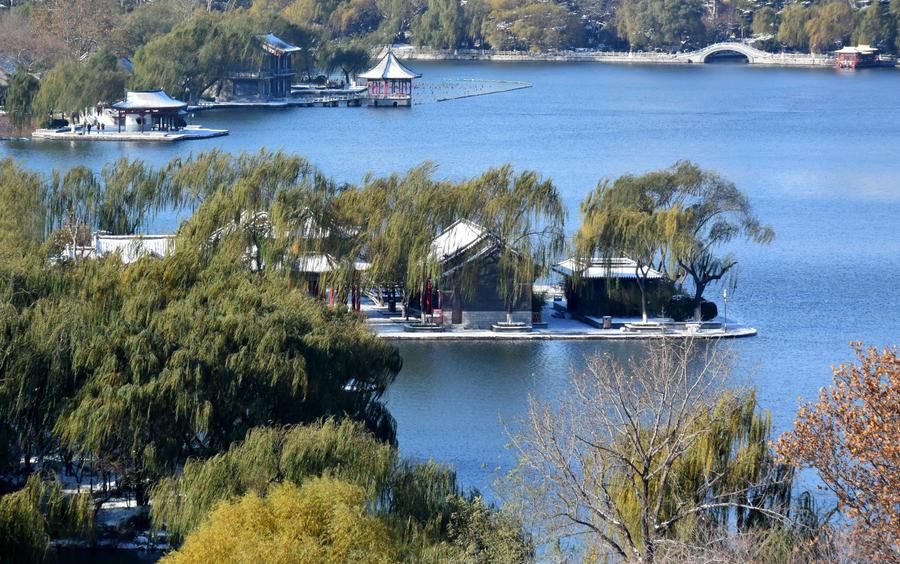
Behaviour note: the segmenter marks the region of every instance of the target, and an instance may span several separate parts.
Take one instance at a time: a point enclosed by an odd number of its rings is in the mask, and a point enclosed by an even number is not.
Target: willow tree
[[[674,238],[681,243],[673,247],[671,254],[678,266],[692,282],[694,315],[700,321],[700,308],[704,292],[708,285],[733,274],[738,261],[732,254],[723,251],[724,246],[738,239],[766,245],[774,239],[774,231],[755,216],[748,198],[732,182],[713,172],[704,170],[694,163],[683,161],[657,174],[660,180],[647,184],[640,198],[655,202],[657,213],[674,214],[680,217],[676,227],[681,233]]]
[[[113,163],[105,165],[101,172],[102,186],[102,194],[98,196],[97,225],[98,229],[115,234],[134,234],[140,229],[146,227],[146,223],[161,209],[168,204],[164,184],[164,177],[161,172],[152,169],[139,160],[132,160],[122,157]]]
[[[435,279],[439,274],[438,259],[432,253],[432,242],[440,232],[458,218],[460,201],[452,195],[453,186],[450,182],[435,181],[433,177],[434,165],[427,163],[409,171],[403,176],[395,174],[385,178],[367,178],[354,202],[344,201],[345,207],[355,207],[364,222],[362,229],[365,238],[361,241],[366,259],[371,263],[367,278],[376,286],[400,287],[407,303],[416,295],[423,295],[429,279]]]
[[[196,212],[182,227],[182,232],[196,245],[243,263],[256,273],[265,270],[283,275],[287,284],[291,271],[303,271],[312,257],[325,257],[330,264],[330,271],[321,275],[322,286],[327,284],[343,293],[357,278],[360,229],[351,215],[349,220],[336,200],[347,188],[332,181],[301,157],[262,150],[258,153],[235,156],[214,152],[183,161],[170,163],[166,170],[165,186],[172,205],[180,209],[188,207]]]
[[[228,13],[211,13],[196,15],[165,34],[155,37],[136,51],[134,59],[134,75],[131,81],[132,87],[142,89],[164,89],[171,95],[196,103],[204,93],[236,70],[258,71],[263,59],[263,52],[257,36],[262,33],[272,32],[303,47],[312,46],[312,35],[302,28],[292,25],[276,14],[252,14],[242,9]]]
[[[277,497],[284,487],[305,489],[327,478],[354,487],[372,523],[391,542],[398,554],[394,561],[466,561],[523,562],[530,554],[530,545],[523,536],[520,521],[484,502],[477,494],[463,495],[457,483],[455,470],[432,462],[416,463],[399,460],[396,448],[376,439],[360,423],[327,419],[310,425],[252,429],[243,440],[207,460],[190,460],[180,475],[165,479],[154,488],[151,515],[155,528],[164,528],[176,540],[186,538],[181,554],[196,554],[210,549],[209,544],[228,530],[220,527],[224,517],[219,508],[240,499]],[[330,523],[327,518],[317,521],[317,529],[327,537],[341,536],[341,523]],[[251,527],[244,540],[249,545],[267,541],[270,534],[263,528]],[[307,560],[302,550],[290,543],[280,547],[285,560]]]
[[[723,360],[710,351],[697,350],[690,342],[663,342],[646,346],[640,354],[623,363],[608,355],[592,357],[585,372],[574,375],[558,404],[543,404],[532,398],[522,432],[512,435],[512,444],[520,459],[512,488],[523,512],[536,520],[538,531],[555,539],[580,536],[585,553],[651,563],[669,541],[692,542],[705,530],[726,531],[735,524],[739,530],[796,526],[790,522],[792,469],[776,463],[769,446],[770,415],[758,412],[753,391],[724,388],[728,373]]]
[[[327,476],[359,486],[370,499],[384,498],[389,488],[392,473],[397,462],[397,450],[366,432],[364,425],[347,420],[338,421],[330,419],[303,426],[251,429],[242,441],[234,443],[227,449],[207,459],[194,459],[187,462],[181,474],[161,481],[152,492],[152,517],[154,525],[182,538],[201,525],[219,502],[251,492],[264,497],[274,485],[284,481],[299,484],[316,477]]]
[[[248,428],[265,423],[299,423],[334,414],[361,420],[382,440],[395,441],[395,423],[380,399],[401,365],[397,350],[371,335],[359,317],[339,308],[332,309],[288,287],[287,260],[299,251],[291,241],[326,204],[315,204],[333,187],[300,158],[263,154],[196,159],[182,168],[167,168],[163,177],[137,163],[119,161],[98,177],[82,166],[56,176],[52,186],[4,161],[0,180],[1,224],[6,228],[0,236],[0,289],[5,300],[0,314],[0,405],[14,417],[0,431],[18,455],[82,460],[93,469],[116,474],[119,488],[130,489],[144,502],[147,487],[192,456],[207,457],[243,436]],[[126,266],[115,256],[68,265],[48,261],[53,245],[43,244],[50,230],[65,232],[68,244],[80,244],[82,235],[98,224],[125,231],[137,228],[164,202],[176,200],[198,205],[195,215],[182,228],[172,255],[162,260],[148,257]],[[242,217],[259,210],[269,213],[270,227],[256,231],[265,269],[248,269],[247,248],[254,235],[243,228]],[[299,249],[325,243],[298,241]],[[274,228],[278,236],[262,236]]]
[[[389,528],[367,510],[365,493],[360,487],[330,478],[317,478],[298,486],[288,483],[276,485],[264,499],[252,492],[234,501],[229,500],[216,507],[208,521],[188,538],[183,546],[163,559],[166,564],[241,560],[278,561],[391,563],[398,561],[398,544]]]
[[[686,244],[685,229],[687,218],[680,207],[662,208],[659,192],[672,185],[673,179],[669,171],[657,171],[638,176],[625,175],[612,182],[603,179],[581,204],[582,223],[575,235],[575,248],[579,257],[586,258],[597,256],[608,258],[624,255],[635,261],[635,278],[640,289],[642,318],[643,323],[648,323],[648,292],[649,281],[656,271],[667,273],[672,271],[677,257]]]
[[[42,77],[39,90],[33,102],[34,115],[38,116],[41,123],[47,122],[54,113],[61,112],[70,115],[70,126],[74,129],[74,116],[81,115],[88,109],[102,103],[111,103],[123,96],[127,73],[118,66],[117,58],[108,50],[101,50],[84,60],[65,60],[60,62]]]
[[[329,77],[339,70],[343,75],[347,84],[350,84],[350,77],[368,69],[371,63],[371,56],[367,49],[359,47],[331,47],[326,45],[319,48],[317,54],[317,63]]]
[[[492,243],[492,252],[485,258],[498,266],[497,290],[510,314],[528,293],[536,275],[546,270],[563,247],[565,211],[553,182],[530,170],[516,175],[510,166],[492,169],[479,177],[461,182],[438,181],[433,178],[434,165],[427,163],[404,174],[377,179],[369,178],[361,189],[355,205],[362,210],[365,254],[371,263],[370,278],[376,284],[398,285],[404,288],[406,298],[424,294],[427,286],[448,274],[442,257],[435,253],[434,242],[436,237],[459,220],[471,221],[483,230]],[[454,268],[454,286],[468,296],[475,292],[485,267],[483,262],[467,261],[460,269]]]
[[[459,199],[467,204],[462,213],[483,227],[497,242],[496,260],[498,267],[497,292],[506,304],[507,322],[511,322],[513,309],[530,296],[535,278],[546,274],[565,246],[564,224],[566,212],[558,191],[550,179],[543,179],[534,170],[515,174],[510,165],[488,170],[481,176],[459,187]],[[481,266],[473,265],[477,270],[473,275],[478,276]]]
[[[4,562],[40,562],[46,558],[51,538],[89,538],[92,532],[94,515],[89,496],[85,494],[66,494],[58,481],[43,481],[36,475],[30,475],[23,488],[0,497],[0,559]]]
[[[4,97],[4,108],[14,129],[18,132],[31,126],[34,118],[33,101],[39,90],[40,84],[36,77],[22,68],[18,68],[9,78],[9,85]]]
[[[54,171],[53,178],[48,192],[48,219],[55,236],[63,246],[70,248],[74,257],[79,258],[75,248],[89,244],[92,229],[97,225],[102,189],[102,185],[92,170],[80,165],[67,170],[62,176]]]
[[[383,440],[395,440],[395,422],[379,400],[401,366],[397,350],[369,334],[362,321],[347,312],[328,308],[299,292],[290,292],[281,275],[251,272],[244,264],[228,255],[208,257],[188,246],[163,260],[145,259],[121,272],[121,284],[109,286],[97,279],[94,288],[85,290],[93,302],[119,304],[94,333],[74,343],[73,356],[83,362],[89,376],[55,424],[54,431],[68,449],[120,476],[143,503],[147,487],[191,456],[207,457],[242,437],[249,428],[270,422],[289,423],[308,422],[327,415],[345,415],[361,420]]]

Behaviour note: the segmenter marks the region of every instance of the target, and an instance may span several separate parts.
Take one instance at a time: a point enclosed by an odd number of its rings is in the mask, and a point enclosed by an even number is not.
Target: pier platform
[[[32,134],[32,139],[42,139],[76,141],[102,141],[167,143],[187,140],[206,139],[228,135],[230,131],[222,129],[210,129],[194,126],[190,126],[176,131],[149,131],[145,132],[107,131],[99,133],[94,131],[90,133],[77,129],[73,132],[68,127],[59,129],[36,129]]]
[[[658,331],[637,331],[630,329],[629,325],[640,322],[639,318],[616,318],[615,326],[606,329],[573,318],[552,316],[552,308],[545,308],[543,318],[545,322],[526,332],[496,332],[489,329],[479,330],[459,328],[446,324],[441,331],[411,332],[405,330],[406,321],[397,313],[389,313],[386,308],[364,303],[362,310],[367,316],[368,324],[376,336],[390,340],[436,341],[473,340],[638,340],[666,338],[719,339],[743,338],[758,335],[755,328],[729,320],[718,318],[711,323],[694,325],[683,323],[660,323]],[[411,318],[408,323],[416,323],[419,319]]]

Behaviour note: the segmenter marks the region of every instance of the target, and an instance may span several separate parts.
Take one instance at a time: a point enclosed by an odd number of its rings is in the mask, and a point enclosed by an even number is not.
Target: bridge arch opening
[[[751,62],[749,56],[741,51],[730,49],[718,49],[707,54],[702,61],[703,63],[718,64],[747,64]]]

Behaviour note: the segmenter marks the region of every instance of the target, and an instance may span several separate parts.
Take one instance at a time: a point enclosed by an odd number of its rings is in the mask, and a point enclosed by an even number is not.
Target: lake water
[[[776,229],[776,241],[766,248],[735,246],[741,268],[738,288],[728,302],[728,315],[759,328],[759,336],[729,343],[738,356],[737,376],[758,386],[760,403],[772,411],[776,433],[790,426],[800,395],[809,398],[831,379],[830,365],[851,359],[849,340],[881,346],[900,343],[900,71],[880,70],[841,74],[831,70],[766,69],[735,65],[699,65],[680,67],[610,66],[591,64],[419,64],[413,66],[424,74],[419,103],[410,110],[355,108],[307,108],[206,113],[196,118],[200,124],[231,129],[229,137],[165,146],[109,143],[12,142],[0,144],[0,157],[10,155],[43,172],[82,163],[96,169],[122,155],[161,165],[174,156],[216,148],[233,151],[281,148],[305,156],[341,181],[358,181],[368,172],[385,174],[410,168],[428,159],[438,164],[438,175],[461,179],[503,162],[537,170],[555,180],[570,210],[570,229],[576,228],[578,203],[600,178],[666,166],[688,158],[729,177],[749,194],[759,215]],[[631,344],[591,342],[477,343],[402,343],[405,367],[386,398],[398,422],[402,454],[456,464],[463,484],[486,490],[509,459],[502,422],[521,416],[529,393],[552,399],[586,355],[609,349],[629,353]],[[433,97],[470,90],[474,84],[463,79],[528,81],[533,89],[439,103]],[[174,220],[162,217],[157,228],[170,229]]]

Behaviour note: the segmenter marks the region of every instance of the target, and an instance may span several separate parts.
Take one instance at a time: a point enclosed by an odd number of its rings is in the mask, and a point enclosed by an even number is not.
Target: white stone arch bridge
[[[777,55],[760,50],[741,42],[722,42],[710,45],[696,51],[679,54],[679,58],[683,59],[683,62],[690,63],[703,63],[707,62],[708,58],[718,53],[729,52],[737,53],[744,56],[750,64],[761,64],[770,63]]]

